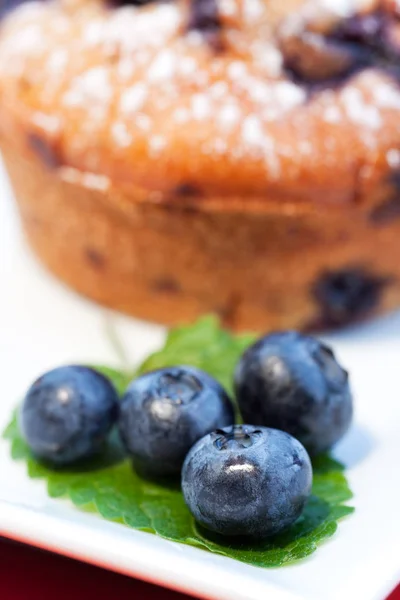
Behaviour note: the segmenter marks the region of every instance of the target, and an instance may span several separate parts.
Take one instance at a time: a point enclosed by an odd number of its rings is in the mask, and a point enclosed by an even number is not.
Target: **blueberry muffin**
[[[400,306],[400,24],[400,1],[385,0],[185,0],[124,2],[100,0],[55,0],[18,3],[6,0],[0,27],[0,146],[15,193],[23,227],[31,247],[52,272],[80,292],[101,303],[139,317],[170,324],[188,321],[203,313],[216,312],[228,326],[237,329],[315,328],[338,326]]]

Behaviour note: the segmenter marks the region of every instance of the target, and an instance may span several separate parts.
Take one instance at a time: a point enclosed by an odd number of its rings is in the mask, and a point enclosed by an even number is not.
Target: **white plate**
[[[152,535],[135,531],[74,509],[68,502],[51,500],[47,497],[44,482],[28,480],[23,465],[10,461],[6,441],[0,443],[0,534],[200,596],[222,600],[348,600],[382,600],[400,579],[400,435],[400,313],[372,324],[330,337],[342,361],[350,369],[356,400],[356,422],[351,432],[337,449],[336,455],[349,466],[348,473],[355,498],[356,513],[340,523],[339,532],[314,555],[300,564],[280,569],[263,570],[190,547],[169,542]],[[108,313],[70,292],[48,275],[29,254],[21,238],[9,191],[0,165],[0,371],[1,375],[0,428],[4,427],[14,406],[34,377],[49,368],[69,361],[116,363],[116,358],[105,334],[105,326],[111,319],[128,350],[130,359],[135,362],[160,345],[165,334],[162,328]]]

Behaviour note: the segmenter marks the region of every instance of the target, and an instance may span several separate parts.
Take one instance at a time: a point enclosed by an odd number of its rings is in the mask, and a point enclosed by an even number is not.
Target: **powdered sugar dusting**
[[[110,186],[110,182],[109,178],[105,176],[87,172],[81,175],[81,179],[83,186],[89,189],[95,190],[103,192],[107,191]]]
[[[233,81],[238,80],[246,75],[247,71],[246,64],[241,61],[237,60],[232,62],[231,62],[227,69],[228,78],[229,76]]]
[[[400,89],[393,86],[393,82],[380,82],[373,87],[373,95],[376,103],[378,107],[383,108],[391,109],[400,110]]]
[[[31,122],[41,130],[51,136],[53,136],[59,132],[61,126],[60,119],[56,116],[47,114],[40,112],[36,112],[32,114]]]
[[[106,192],[110,187],[111,183],[108,177],[85,171],[81,171],[71,167],[61,167],[59,170],[59,174],[62,180],[72,184],[81,185],[86,188],[102,192]]]
[[[192,160],[191,171],[201,179],[204,154],[217,173],[222,160],[237,169],[241,162],[259,165],[260,182],[295,176],[307,164],[333,165],[342,158],[341,140],[350,131],[360,157],[375,155],[381,142],[387,164],[392,168],[399,168],[400,157],[396,145],[397,133],[386,124],[400,117],[400,88],[388,77],[373,68],[351,78],[341,87],[309,95],[305,87],[287,78],[272,24],[276,7],[263,0],[218,0],[226,49],[217,53],[201,31],[187,32],[187,5],[179,2],[153,2],[143,7],[127,5],[110,9],[101,2],[74,1],[67,5],[61,0],[46,3],[28,2],[7,19],[0,35],[0,92],[10,106],[20,101],[21,89],[26,90],[26,103],[31,103],[30,124],[48,136],[61,137],[68,157],[78,155],[82,165],[82,174],[66,166],[62,173],[63,178],[97,190],[107,190],[111,181],[93,173],[99,165],[115,174],[120,164],[132,165],[136,157],[150,157],[153,164],[169,165],[168,160]],[[304,4],[343,19],[376,0],[304,0]],[[85,153],[89,143],[96,151]],[[299,15],[293,12],[294,23]]]
[[[395,170],[400,168],[400,151],[397,149],[393,148],[389,150],[388,150],[386,154],[386,156],[387,162],[390,167]]]
[[[153,156],[158,156],[162,150],[166,147],[167,143],[167,141],[163,136],[159,135],[154,135],[149,138],[149,142],[150,154]]]
[[[284,106],[286,110],[292,108],[304,102],[306,98],[306,94],[304,90],[291,82],[287,81],[281,81],[277,82],[274,88],[275,97],[279,106]]]
[[[342,17],[346,17],[350,15],[355,11],[357,2],[354,0],[319,0],[320,5],[325,8],[331,11],[336,13]]]
[[[331,123],[340,123],[343,117],[341,110],[337,106],[333,105],[331,105],[326,108],[323,115],[323,118],[326,122]]]
[[[218,121],[223,128],[231,128],[240,121],[242,113],[240,109],[237,104],[232,102],[224,105],[220,110],[218,114]]]
[[[353,122],[361,125],[366,128],[378,129],[382,123],[382,119],[379,111],[376,106],[367,102],[360,90],[354,87],[350,87],[343,90],[341,97],[344,107],[344,109],[349,119]]]
[[[112,126],[112,135],[115,142],[117,146],[122,147],[129,147],[132,142],[132,135],[128,130],[125,123],[116,121]]]
[[[172,116],[174,121],[178,124],[180,124],[188,122],[191,117],[189,110],[185,108],[178,108],[173,112]]]
[[[158,55],[157,55],[150,67],[147,74],[149,81],[157,81],[168,80],[174,76],[174,72],[176,67],[176,57],[172,51],[168,50],[164,50]]]
[[[80,106],[87,104],[95,103],[104,105],[110,102],[113,95],[113,91],[110,82],[108,71],[103,67],[94,67],[72,80],[70,88],[66,92],[63,99],[64,104],[72,106]]]
[[[360,11],[363,11],[368,9],[375,4],[375,0],[317,0],[317,4],[318,4],[323,8],[332,12],[338,15],[343,18],[348,17]]]
[[[68,54],[66,50],[60,49],[51,54],[47,62],[47,67],[51,73],[57,73],[66,67],[68,62]]]
[[[211,86],[208,91],[211,97],[216,98],[222,98],[228,95],[229,93],[229,89],[228,84],[224,81],[218,81]]]
[[[212,113],[212,109],[209,97],[205,94],[195,94],[191,100],[191,111],[192,115],[195,120],[201,120],[210,119]]]
[[[149,116],[142,114],[140,114],[136,116],[135,123],[139,130],[146,131],[150,131],[151,129],[151,124],[152,126],[151,120]]]
[[[135,85],[131,87],[124,91],[121,97],[120,104],[120,108],[122,112],[127,113],[134,113],[143,106],[143,104],[148,94],[148,89],[144,83],[140,82]]]
[[[227,17],[234,17],[238,12],[238,6],[237,2],[234,1],[236,0],[220,0],[219,5],[219,9],[221,14]]]
[[[249,23],[253,23],[262,17],[263,13],[263,8],[261,0],[251,0],[249,1],[245,1],[243,8],[244,16],[245,20]]]
[[[264,137],[262,131],[262,124],[259,118],[255,115],[250,115],[243,120],[242,131],[242,136],[243,142],[247,145],[251,147],[259,147],[263,145]]]

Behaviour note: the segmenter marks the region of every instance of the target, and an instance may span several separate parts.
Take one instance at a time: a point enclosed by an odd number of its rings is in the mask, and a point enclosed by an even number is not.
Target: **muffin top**
[[[4,17],[0,29],[0,134],[40,156],[47,168],[56,169],[63,179],[98,189],[134,190],[136,200],[160,202],[174,201],[247,206],[273,204],[338,204],[368,202],[369,191],[392,176],[400,167],[400,0],[179,0],[109,4],[101,0],[54,0],[23,3]]]

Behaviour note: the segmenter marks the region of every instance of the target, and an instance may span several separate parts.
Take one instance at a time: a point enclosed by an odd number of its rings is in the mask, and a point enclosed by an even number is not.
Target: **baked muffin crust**
[[[47,157],[64,180],[85,182],[104,189],[110,186],[135,190],[135,201],[168,202],[174,192],[191,187],[191,203],[245,206],[289,202],[340,204],[368,200],[369,188],[400,163],[399,138],[396,125],[400,107],[400,86],[389,68],[368,63],[359,70],[355,57],[352,76],[330,86],[330,78],[316,89],[312,81],[296,81],[286,64],[288,39],[307,40],[320,48],[322,71],[329,74],[329,63],[338,46],[343,56],[357,55],[357,50],[348,51],[345,43],[327,44],[326,39],[336,27],[379,3],[371,0],[325,0],[270,2],[259,0],[219,0],[218,5],[223,50],[214,49],[200,30],[189,29],[191,2],[154,2],[142,7],[124,6],[115,8],[94,0],[58,0],[24,4],[4,21],[0,41],[0,126],[19,146],[27,146],[26,132],[40,139]],[[391,18],[393,29],[398,27],[396,19]],[[308,55],[307,47],[297,50]]]
[[[396,305],[400,299],[398,284],[400,131],[399,3],[387,0],[290,0],[279,2],[256,0],[218,0],[199,13],[199,0],[148,3],[144,6],[111,5],[99,0],[55,0],[47,2],[26,2],[6,16],[0,27],[0,143],[16,194],[24,226],[31,244],[51,270],[82,292],[103,303],[137,315],[167,322],[188,320],[203,312],[217,311],[229,325],[239,328],[300,327],[340,324]]]

